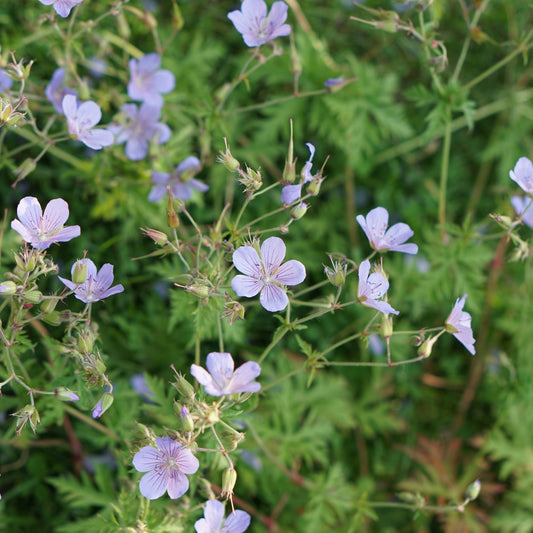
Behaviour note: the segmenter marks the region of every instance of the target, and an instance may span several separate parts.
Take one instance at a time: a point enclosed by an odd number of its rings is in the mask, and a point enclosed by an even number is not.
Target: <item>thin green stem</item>
[[[447,110],[447,120],[445,129],[442,155],[440,179],[439,194],[439,221],[441,236],[444,242],[446,234],[445,224],[446,222],[446,210],[447,186],[449,167],[449,162],[451,142],[451,112],[449,108]]]

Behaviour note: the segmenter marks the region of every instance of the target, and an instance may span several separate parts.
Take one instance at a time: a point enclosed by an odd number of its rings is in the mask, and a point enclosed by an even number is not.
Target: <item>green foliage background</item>
[[[191,491],[175,503],[165,497],[149,504],[139,495],[131,458],[141,444],[143,423],[159,434],[179,428],[170,364],[187,375],[199,338],[202,356],[218,348],[220,300],[205,303],[173,285],[183,270],[176,256],[141,258],[156,248],[139,230],[140,226],[166,230],[166,203],[147,202],[152,164],[166,172],[192,153],[202,158],[201,179],[211,187],[208,194],[195,196],[186,206],[200,225],[213,225],[229,200],[236,212],[244,200],[241,186],[216,158],[226,136],[236,159],[262,171],[265,186],[280,181],[290,137],[289,120],[293,121],[295,152],[300,164],[308,158],[305,142],[316,144],[315,169],[328,157],[321,194],[285,237],[289,258],[298,258],[308,269],[307,286],[323,281],[329,253],[341,254],[359,263],[370,249],[354,218],[379,205],[413,228],[420,253],[411,262],[401,254],[387,254],[386,265],[391,284],[389,299],[400,312],[395,331],[441,326],[457,297],[467,292],[477,351],[473,359],[451,335],[440,338],[429,360],[394,368],[330,367],[309,371],[313,351],[320,352],[367,325],[369,314],[359,307],[327,314],[285,337],[265,359],[261,379],[263,387],[293,373],[251,402],[244,417],[246,440],[237,461],[236,506],[252,513],[251,531],[337,532],[478,531],[522,532],[533,531],[532,476],[533,284],[530,258],[511,263],[514,245],[488,214],[514,215],[508,199],[521,191],[507,177],[519,157],[532,156],[531,69],[531,4],[520,0],[419,2],[397,19],[426,36],[421,42],[409,31],[385,31],[394,13],[386,0],[366,1],[371,12],[350,3],[313,0],[288,2],[292,37],[276,40],[284,53],[265,63],[234,90],[223,107],[218,105],[226,84],[235,80],[250,52],[226,16],[239,2],[147,1],[157,25],[153,33],[141,17],[146,5],[139,1],[85,1],[79,6],[73,39],[67,43],[44,16],[51,10],[36,1],[5,2],[0,13],[1,59],[7,63],[13,50],[17,59],[34,60],[26,85],[24,110],[42,129],[52,112],[43,92],[54,70],[68,59],[85,97],[100,103],[106,125],[126,99],[130,53],[155,51],[154,33],[163,44],[163,67],[176,74],[176,89],[166,97],[162,120],[172,128],[172,139],[150,158],[132,164],[120,146],[94,153],[68,140],[50,148],[32,173],[13,187],[18,167],[42,149],[29,125],[0,128],[0,197],[6,210],[0,269],[12,270],[20,239],[9,227],[19,199],[29,194],[45,202],[62,196],[70,205],[69,223],[82,225],[81,238],[51,250],[63,276],[85,249],[98,266],[110,261],[125,292],[93,306],[107,370],[116,386],[114,406],[96,423],[89,416],[99,393],[85,389],[80,375],[61,351],[61,332],[51,327],[28,329],[19,346],[35,385],[50,388],[62,384],[83,392],[74,406],[43,398],[38,432],[16,435],[12,413],[23,405],[24,391],[5,388],[0,399],[0,531],[177,531],[191,531],[207,493],[204,485],[191,477]],[[281,322],[246,299],[246,320],[223,324],[224,346],[239,360],[257,360]],[[464,491],[476,478],[482,481],[481,495],[461,513],[406,509],[423,496],[426,505],[454,505],[464,500]],[[372,354],[365,339],[342,346],[332,354],[332,361],[386,361]],[[439,218],[439,190],[447,127],[451,138],[444,226]],[[278,187],[249,205],[245,215],[249,221],[279,207]],[[148,404],[132,390],[128,380],[136,373],[145,373],[157,403]],[[404,335],[391,338],[393,360],[415,358],[417,349]],[[96,54],[108,63],[108,73],[99,80],[89,77],[86,61]],[[223,467],[208,457],[201,475],[218,485]],[[294,96],[292,46],[300,61],[299,94],[318,92],[306,97]],[[340,76],[354,81],[336,91],[323,91],[324,80]],[[181,238],[194,237],[193,229],[182,216]],[[60,282],[51,276],[42,290],[60,291]],[[466,39],[469,43],[461,71],[453,78]],[[56,384],[48,364],[66,367]],[[282,213],[264,228],[279,227],[288,217]],[[446,46],[446,61],[435,52],[435,40]],[[357,286],[351,276],[344,291],[355,297]],[[50,125],[52,133],[65,129],[60,118]],[[98,456],[98,465],[88,471],[85,459]],[[531,228],[515,230],[529,243]],[[419,272],[417,258],[427,261],[427,271]],[[88,22],[110,12],[92,29]],[[367,25],[350,17],[378,22]]]

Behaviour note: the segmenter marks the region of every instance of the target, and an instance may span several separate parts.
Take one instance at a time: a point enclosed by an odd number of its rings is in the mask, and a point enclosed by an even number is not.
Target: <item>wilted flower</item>
[[[473,332],[471,326],[472,316],[463,310],[467,294],[464,294],[463,297],[457,299],[453,308],[446,321],[446,331],[453,334],[465,347],[473,356],[475,353]]]
[[[271,40],[281,36],[286,36],[290,34],[291,29],[290,25],[284,23],[287,17],[288,6],[285,2],[279,1],[274,2],[270,12],[267,17],[267,8],[266,3],[262,0],[244,0],[241,6],[241,10],[236,10],[231,12],[227,15],[234,25],[238,32],[242,34],[245,44],[250,47],[257,47]]]
[[[395,310],[387,302],[377,300],[385,295],[388,289],[389,285],[388,281],[380,274],[376,272],[370,274],[370,262],[366,260],[359,265],[359,270],[358,274],[359,278],[358,297],[359,302],[366,306],[373,308],[385,314],[393,314],[398,315],[399,311]]]
[[[134,104],[124,104],[121,108],[126,118],[125,124],[121,125],[113,125],[109,128],[116,137],[116,143],[119,144],[126,142],[125,152],[127,157],[131,160],[136,161],[145,158],[148,152],[148,144],[156,135],[158,144],[162,144],[168,141],[171,135],[171,131],[167,125],[160,122],[158,122],[161,114],[161,109],[145,102],[139,108]]]
[[[99,106],[93,101],[87,101],[80,104],[77,101],[76,96],[68,94],[63,97],[62,107],[63,112],[67,119],[68,130],[70,135],[84,143],[87,147],[98,150],[105,146],[113,145],[113,134],[109,131],[105,129],[93,129],[96,124],[101,120],[101,111]]]
[[[511,203],[517,215],[520,216],[523,223],[532,228],[533,228],[533,200],[531,197],[527,196],[522,197],[518,196],[513,196],[511,199]]]
[[[65,77],[65,68],[57,68],[53,74],[50,83],[46,86],[45,93],[46,97],[53,105],[57,113],[63,114],[63,107],[62,109],[63,98],[67,95],[72,95],[77,98],[77,91],[63,85]]]
[[[247,530],[250,524],[251,518],[249,514],[243,511],[239,510],[232,512],[224,521],[224,505],[219,501],[214,499],[206,501],[204,513],[204,518],[200,519],[195,523],[194,527],[197,533],[242,533]]]
[[[365,219],[361,214],[355,218],[364,231],[372,247],[379,252],[396,251],[415,255],[418,251],[418,246],[412,243],[402,244],[415,234],[408,225],[404,223],[398,223],[392,226],[387,230],[389,216],[387,210],[382,207],[377,207],[369,212]]]
[[[59,16],[63,17],[63,18],[67,17],[70,13],[71,9],[76,5],[82,2],[84,0],[39,0],[42,4],[47,6],[52,5]]]
[[[12,85],[14,80],[8,75],[6,70],[4,69],[0,69],[0,93],[2,93],[6,92],[10,89]]]
[[[160,498],[166,491],[171,499],[176,499],[183,495],[189,488],[189,481],[185,474],[193,474],[199,469],[199,462],[189,449],[184,449],[181,444],[168,437],[156,437],[157,448],[150,446],[146,446],[136,453],[133,459],[133,466],[140,472],[147,472],[140,481],[139,488],[142,495],[150,500]]]
[[[305,164],[301,174],[302,178],[302,183],[287,185],[282,188],[281,195],[281,202],[288,205],[298,200],[301,196],[303,184],[310,182],[316,177],[311,174],[312,162],[315,152],[315,146],[310,143],[305,143],[310,152],[310,156],[308,160]]]
[[[252,381],[262,372],[259,364],[251,361],[245,362],[234,372],[234,362],[231,354],[227,353],[212,352],[207,355],[206,364],[208,371],[201,367],[195,364],[191,365],[191,373],[201,385],[203,385],[206,393],[212,396],[220,396],[245,392],[256,392],[260,390],[261,386],[258,382]]]
[[[232,279],[231,286],[238,296],[252,297],[260,292],[260,303],[267,310],[272,312],[281,311],[287,307],[289,301],[285,291],[285,285],[293,286],[299,284],[305,279],[306,273],[304,265],[300,261],[291,260],[281,265],[286,253],[285,243],[279,237],[270,237],[263,242],[260,251],[260,256],[252,246],[241,246],[233,254],[233,262],[236,269],[246,275],[237,275]]]
[[[159,107],[163,106],[163,100],[160,94],[166,94],[173,90],[175,85],[175,78],[173,73],[168,70],[160,70],[161,60],[160,56],[156,53],[151,53],[143,56],[138,60],[132,58],[129,62],[130,76],[130,81],[127,88],[128,94],[133,100],[142,101],[152,106]]]
[[[514,181],[529,195],[533,195],[533,163],[526,157],[521,157],[517,162],[513,170],[511,170],[509,174],[510,178]]]
[[[29,243],[33,248],[40,249],[47,249],[52,243],[59,242],[66,242],[80,235],[81,231],[79,225],[63,227],[69,215],[69,210],[67,202],[60,198],[51,200],[47,205],[43,214],[39,201],[34,197],[29,196],[21,199],[17,207],[17,213],[18,219],[14,219],[11,223],[11,228],[19,233],[25,242]]]
[[[178,165],[173,173],[152,172],[152,183],[155,185],[149,193],[148,200],[152,202],[156,202],[162,199],[166,195],[168,187],[170,187],[172,195],[184,201],[189,199],[193,194],[194,190],[201,192],[207,191],[210,188],[205,184],[191,177],[200,170],[201,164],[198,158],[194,156],[189,156]]]
[[[114,279],[113,269],[113,265],[108,263],[104,264],[98,272],[93,261],[87,258],[78,261],[72,266],[71,273],[73,277],[78,265],[86,266],[87,270],[86,280],[81,285],[58,276],[61,281],[71,290],[73,290],[76,298],[86,303],[90,303],[95,302],[124,291],[123,285],[119,284],[111,287]]]

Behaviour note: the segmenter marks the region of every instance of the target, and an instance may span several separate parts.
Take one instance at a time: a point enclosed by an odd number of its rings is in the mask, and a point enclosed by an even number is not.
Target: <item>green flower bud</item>
[[[233,490],[236,484],[237,478],[237,474],[236,470],[232,467],[225,469],[222,476],[222,496],[226,498],[230,497],[233,493]]]
[[[87,263],[83,260],[78,260],[75,264],[72,275],[72,281],[77,284],[84,284],[87,279]]]
[[[161,246],[165,245],[168,241],[168,236],[163,232],[154,229],[148,228],[140,228],[145,234],[147,236],[153,240],[157,244]]]
[[[53,313],[57,304],[58,300],[57,298],[47,298],[42,301],[41,306],[41,311],[44,313]]]
[[[324,181],[324,178],[320,177],[316,177],[308,184],[307,188],[307,192],[313,196],[317,196],[319,194],[322,182]]]
[[[50,325],[55,326],[59,325],[61,322],[61,316],[59,312],[55,311],[53,311],[53,312],[45,314],[42,318],[43,321]]]
[[[301,203],[293,207],[290,212],[290,215],[293,220],[297,220],[303,217],[307,211],[308,210],[308,206],[305,202],[301,202]]]
[[[40,303],[42,297],[42,293],[40,291],[36,290],[30,290],[25,292],[23,296],[24,296],[25,301],[26,301],[32,304],[36,304]]]
[[[228,146],[226,137],[224,138],[225,148],[225,152],[220,151],[218,156],[217,161],[221,163],[231,172],[235,172],[240,168],[240,164],[238,160],[232,156],[231,152]]]
[[[169,194],[169,199],[167,211],[167,224],[169,228],[173,229],[178,227],[180,222],[179,219],[178,215],[175,209],[173,203],[172,198]]]
[[[194,399],[195,395],[195,391],[193,386],[185,379],[185,377],[178,373],[176,373],[176,381],[172,384],[178,391],[184,399],[188,401]]]
[[[16,284],[12,281],[5,281],[1,283],[0,284],[0,295],[4,296],[8,296],[12,295],[16,293],[17,288]]]
[[[384,338],[386,339],[391,337],[393,332],[393,320],[391,316],[383,314],[382,318],[381,329],[381,333]]]
[[[468,501],[472,501],[476,499],[479,495],[481,487],[481,482],[478,480],[476,480],[468,486],[465,492],[465,497]]]
[[[78,401],[80,399],[78,395],[73,392],[69,389],[61,386],[61,387],[56,388],[54,392],[58,400],[67,402]]]

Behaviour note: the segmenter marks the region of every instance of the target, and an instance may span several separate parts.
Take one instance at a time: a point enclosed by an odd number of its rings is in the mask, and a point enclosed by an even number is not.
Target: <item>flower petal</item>
[[[228,353],[212,352],[207,355],[206,362],[206,366],[214,381],[223,388],[232,379],[234,368],[234,362],[232,356]]]
[[[231,287],[239,297],[252,297],[258,294],[264,285],[263,281],[249,276],[241,275],[236,275],[231,282]]]
[[[230,513],[227,518],[224,525],[224,532],[233,533],[243,533],[250,526],[251,517],[248,513],[238,510],[233,513]]]
[[[205,519],[209,526],[210,530],[207,530],[207,533],[210,533],[210,531],[219,531],[221,530],[224,518],[224,505],[220,501],[212,499],[206,502],[204,513]]]
[[[189,480],[183,473],[178,470],[172,469],[169,475],[167,485],[167,490],[168,494],[171,499],[176,499],[180,497],[188,490],[189,486]]]
[[[306,271],[304,266],[299,260],[290,260],[280,266],[271,278],[280,284],[292,286],[303,282],[306,276]]]
[[[298,184],[294,185],[287,185],[282,188],[280,201],[284,204],[291,204],[296,201],[301,197],[302,184]]]
[[[42,209],[38,200],[34,197],[26,197],[21,199],[17,207],[17,215],[21,223],[30,231],[40,233],[42,216]]]
[[[222,392],[215,382],[210,374],[202,367],[196,364],[192,364],[190,370],[191,375],[202,385],[204,386],[206,392],[211,395],[216,396],[221,396]]]
[[[189,156],[181,162],[179,164],[176,168],[176,172],[178,175],[184,172],[192,170],[195,171],[199,170],[201,165],[200,161],[197,157],[193,156]]]
[[[262,386],[257,382],[252,381],[261,374],[261,366],[255,362],[249,361],[240,366],[235,372],[231,380],[230,388],[232,393],[249,392],[256,392],[260,390]]]
[[[145,446],[135,454],[132,462],[137,471],[142,472],[147,472],[152,470],[161,464],[162,459],[162,455],[161,451],[152,446]]]
[[[46,233],[51,233],[57,231],[64,225],[68,218],[69,214],[69,210],[68,203],[64,200],[60,198],[57,198],[50,201],[46,206],[42,220],[43,231]]]
[[[289,302],[288,298],[285,292],[279,287],[275,285],[271,284],[266,284],[262,290],[260,296],[260,302],[263,307],[268,311],[272,312],[276,312],[284,310],[287,306]]]
[[[199,461],[192,453],[189,449],[185,448],[180,451],[177,457],[176,463],[181,471],[186,474],[194,474],[198,470],[199,466]]]
[[[258,254],[254,248],[250,246],[240,246],[233,254],[233,263],[236,269],[242,273],[255,278],[261,278],[262,276],[261,262]]]
[[[168,469],[162,468],[157,470],[153,470],[145,474],[141,479],[139,486],[141,494],[148,499],[152,500],[161,497],[167,489],[169,478]]]
[[[286,248],[283,240],[277,237],[270,237],[264,241],[261,247],[261,260],[265,271],[264,273],[266,277],[270,277],[281,264],[286,254]]]

